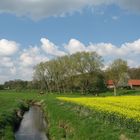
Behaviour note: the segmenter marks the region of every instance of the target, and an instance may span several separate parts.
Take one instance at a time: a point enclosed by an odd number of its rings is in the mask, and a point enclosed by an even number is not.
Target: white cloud
[[[94,7],[94,6],[103,5],[116,4],[123,8],[138,11],[140,11],[140,1],[138,0],[98,0],[58,0],[2,0],[4,1],[0,1],[0,12],[3,13],[10,13],[15,14],[18,16],[25,16],[29,17],[33,19],[38,19],[46,17],[55,16],[62,16],[66,14],[69,14],[75,11],[79,11],[83,8],[87,6]]]
[[[127,61],[128,65],[131,67],[140,67],[139,59],[135,58],[136,59],[132,58],[128,58]]]
[[[26,67],[30,66],[31,67],[37,64],[38,63],[42,62],[41,61],[47,60],[49,59],[42,54],[41,53],[41,49],[38,47],[37,46],[33,47],[30,46],[28,49],[24,49],[21,53],[20,58],[20,63],[21,65]]]
[[[0,61],[1,59],[0,64],[1,67],[5,67],[10,68],[8,67],[13,67],[14,64],[11,58],[9,57],[0,57]]]
[[[122,47],[123,51],[128,52],[135,53],[136,54],[140,54],[140,39],[137,40],[131,43],[126,43],[122,45]]]
[[[15,67],[11,67],[10,70],[11,74],[14,75],[15,75],[17,71],[16,72],[16,67],[14,66]]]
[[[17,66],[18,65],[16,69],[18,77],[20,78],[18,79],[30,80],[32,79],[33,73],[33,69],[35,65],[43,61],[47,61],[49,60],[47,56],[45,55],[44,54],[41,49],[41,48],[36,46],[34,47],[31,46],[27,49],[22,50],[22,51],[19,58],[18,62]]]
[[[89,51],[96,51],[99,55],[103,56],[112,55],[110,54],[115,53],[116,55],[118,48],[115,47],[117,46],[115,46],[110,43],[101,43],[95,44],[89,43],[91,44],[87,47]]]
[[[88,45],[87,46],[82,43],[79,41],[75,39],[71,39],[68,44],[65,45],[65,49],[71,54],[78,52],[87,51],[95,51],[105,59],[105,62],[107,66],[113,59],[120,58],[124,59],[128,61],[129,66],[133,67],[137,67],[140,66],[139,61],[140,63],[140,57],[139,59],[140,51],[140,39],[137,40],[133,42],[129,43],[125,43],[120,46],[116,46],[110,43],[96,43],[98,44],[91,43]]]
[[[78,52],[86,51],[86,48],[84,44],[79,41],[75,39],[71,39],[67,45],[65,45],[65,49],[71,54]]]
[[[18,50],[19,44],[13,41],[9,41],[5,39],[1,39],[0,42],[0,56],[9,56],[15,54]]]
[[[56,56],[61,56],[66,55],[66,53],[62,51],[58,50],[58,48],[55,44],[51,42],[47,39],[46,38],[42,38],[41,41],[42,44],[41,48],[48,54]]]
[[[31,80],[33,73],[33,67],[37,64],[43,61],[47,61],[48,59],[48,58],[44,53],[41,48],[42,47],[33,46],[35,47],[30,46],[26,49],[20,49],[20,51],[17,51],[15,48],[16,55],[11,55],[14,54],[14,51],[9,51],[14,47],[10,47],[10,50],[6,49],[3,49],[3,55],[0,56],[0,75],[4,75],[2,76],[0,76],[0,83],[2,83],[7,80],[10,79],[8,80],[14,79],[18,79]],[[15,44],[19,44],[17,43],[15,42]],[[8,39],[7,42],[9,42]],[[5,55],[9,54],[8,55],[8,56]]]

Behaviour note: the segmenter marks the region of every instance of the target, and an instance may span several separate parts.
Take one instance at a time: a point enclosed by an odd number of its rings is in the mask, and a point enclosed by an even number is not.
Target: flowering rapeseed
[[[58,97],[59,100],[61,100],[78,104],[84,106],[85,106],[91,109],[97,111],[95,112],[100,112],[101,115],[111,116],[112,115],[114,119],[114,115],[115,117],[115,118],[123,120],[129,122],[127,121],[131,122],[132,121],[137,123],[140,124],[140,96],[120,96],[116,97],[84,97],[76,98],[62,97]]]

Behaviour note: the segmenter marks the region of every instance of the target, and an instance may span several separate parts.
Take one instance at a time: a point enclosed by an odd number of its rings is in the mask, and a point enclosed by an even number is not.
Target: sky
[[[0,2],[0,83],[4,83],[5,81],[19,79],[27,80],[31,80],[33,75],[33,70],[35,65],[43,61],[47,61],[56,57],[83,51],[95,51],[103,57],[105,66],[106,67],[115,59],[120,58],[127,60],[129,67],[140,67],[140,26],[140,1],[138,0],[76,0],[25,0],[5,0]]]

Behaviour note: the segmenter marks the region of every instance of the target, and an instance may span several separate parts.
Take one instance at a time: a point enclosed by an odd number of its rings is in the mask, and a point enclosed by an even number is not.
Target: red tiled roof
[[[128,85],[132,86],[130,85],[136,86],[140,86],[140,80],[130,80],[128,81]]]
[[[140,86],[140,80],[135,79],[131,79],[128,81],[128,85],[131,86]],[[113,80],[108,80],[107,83],[108,87],[110,85],[114,85],[113,82]]]
[[[107,85],[114,85],[113,82],[113,80],[108,80],[107,83]]]

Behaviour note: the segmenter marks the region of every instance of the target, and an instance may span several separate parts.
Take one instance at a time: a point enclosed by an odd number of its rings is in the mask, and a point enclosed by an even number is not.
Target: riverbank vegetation
[[[27,103],[20,99],[20,95],[18,95],[4,91],[1,91],[0,94],[0,139],[3,140],[14,140],[14,133],[13,133],[16,128],[20,122],[21,119],[23,119],[19,117],[17,113],[19,113],[17,112],[24,113],[24,111],[28,110],[28,106]],[[20,112],[21,110],[23,112]]]
[[[97,118],[94,111],[85,106],[63,101],[64,100],[59,100],[58,97],[67,97],[69,100],[69,97],[75,99],[81,99],[85,98],[85,95],[76,94],[75,92],[75,95],[58,95],[50,94],[46,95],[41,95],[34,91],[33,93],[26,92],[1,91],[0,94],[0,102],[1,106],[0,111],[0,116],[1,122],[5,122],[7,123],[3,123],[3,127],[0,128],[0,139],[7,140],[13,140],[14,138],[14,130],[13,126],[14,120],[14,114],[15,110],[19,109],[21,104],[25,101],[34,100],[39,101],[43,101],[42,103],[42,107],[44,111],[48,125],[48,130],[45,132],[49,134],[49,136],[50,140],[62,140],[60,139],[67,140],[90,140],[94,139],[99,140],[116,140],[121,139],[119,140],[127,139],[138,140],[140,139],[139,132],[134,130],[130,128],[122,127],[122,125],[116,125],[116,122],[112,121],[112,122],[102,119]],[[105,99],[108,97],[102,97],[101,98]],[[134,94],[140,94],[140,92],[138,92]],[[90,98],[88,97],[93,98],[91,95],[87,97]],[[96,101],[99,97],[98,98],[94,97]],[[125,95],[121,97],[125,98]],[[136,100],[134,98],[138,96],[136,96],[132,99]],[[134,105],[132,102],[132,106]],[[129,94],[131,93],[126,93]],[[101,94],[104,95],[106,94]]]

